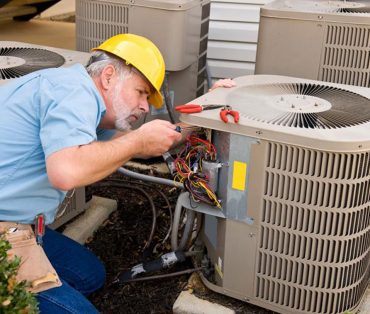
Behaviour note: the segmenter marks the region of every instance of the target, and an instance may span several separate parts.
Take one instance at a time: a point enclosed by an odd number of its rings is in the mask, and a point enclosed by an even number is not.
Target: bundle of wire
[[[184,184],[185,187],[192,197],[194,201],[200,201],[220,208],[221,206],[214,191],[208,185],[209,178],[202,172],[202,161],[205,160],[216,161],[216,150],[213,144],[208,141],[198,137],[191,133],[187,138],[183,149],[177,155],[175,162],[176,174],[174,179]]]

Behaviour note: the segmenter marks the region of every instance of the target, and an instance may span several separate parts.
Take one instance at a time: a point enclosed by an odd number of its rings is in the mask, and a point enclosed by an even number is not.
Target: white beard
[[[120,131],[127,131],[131,130],[132,127],[129,118],[131,114],[131,110],[128,109],[125,104],[122,100],[120,96],[121,94],[122,85],[117,85],[115,89],[114,88],[113,101],[113,109],[115,113],[116,118],[115,121],[115,128]]]
[[[132,126],[128,119],[129,115],[130,117],[130,113],[129,111],[128,113],[126,108],[124,109],[120,108],[119,114],[116,115],[115,126],[116,129],[120,131],[127,131],[131,130]],[[115,103],[113,106],[115,112],[117,113],[118,111],[117,107],[118,107]],[[127,115],[126,116],[124,115],[125,111]]]

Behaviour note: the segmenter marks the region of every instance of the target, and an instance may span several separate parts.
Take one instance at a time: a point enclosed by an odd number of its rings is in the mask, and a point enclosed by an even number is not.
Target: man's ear
[[[105,66],[100,76],[101,82],[102,87],[107,90],[108,89],[109,89],[116,74],[116,72],[114,66],[110,64],[106,65],[108,66]]]

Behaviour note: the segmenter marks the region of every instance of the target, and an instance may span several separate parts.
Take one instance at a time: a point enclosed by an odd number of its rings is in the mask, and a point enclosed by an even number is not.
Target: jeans
[[[105,271],[104,267],[97,257],[85,247],[63,235],[53,230],[47,228],[43,240],[43,247],[45,252],[60,278],[62,282],[62,286],[44,291],[37,294],[37,299],[39,303],[39,309],[42,314],[57,314],[61,313],[88,314],[98,313],[97,309],[89,302],[85,296],[86,296],[103,286],[105,279]]]

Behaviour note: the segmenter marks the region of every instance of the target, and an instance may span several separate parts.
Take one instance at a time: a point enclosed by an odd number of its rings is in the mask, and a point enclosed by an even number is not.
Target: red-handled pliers
[[[220,116],[222,121],[226,123],[228,123],[228,119],[227,115],[231,115],[234,119],[234,122],[237,123],[239,122],[239,112],[234,110],[233,111],[231,106],[224,106],[224,107],[220,112]]]
[[[210,110],[225,107],[224,105],[208,105],[190,104],[186,104],[184,105],[180,105],[175,107],[175,110],[181,113],[185,113],[189,114],[193,113],[197,113],[201,112],[205,110]]]

